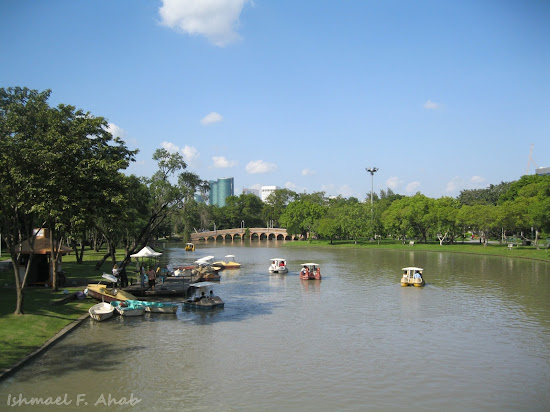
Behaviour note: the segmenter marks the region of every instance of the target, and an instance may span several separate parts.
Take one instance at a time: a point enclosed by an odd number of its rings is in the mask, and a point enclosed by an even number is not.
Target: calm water
[[[37,410],[105,410],[109,395],[117,401],[140,399],[136,406],[112,405],[115,410],[161,411],[165,410],[206,411],[400,411],[417,410],[550,411],[550,264],[541,262],[441,253],[347,249],[284,248],[265,243],[242,246],[236,244],[201,246],[191,255],[168,245],[163,258],[173,263],[184,263],[190,255],[194,259],[211,254],[219,258],[234,253],[243,267],[238,271],[222,272],[222,282],[214,291],[226,301],[225,309],[205,313],[184,309],[173,315],[149,314],[141,318],[115,318],[102,323],[87,321],[44,354],[0,385],[0,409]],[[423,288],[402,288],[399,283],[402,266],[423,266],[427,285]],[[9,399],[63,397],[65,405],[45,407],[7,407]],[[322,281],[301,281],[297,275],[299,264],[310,260],[322,264]],[[291,272],[287,275],[268,275],[269,258],[287,257]]]

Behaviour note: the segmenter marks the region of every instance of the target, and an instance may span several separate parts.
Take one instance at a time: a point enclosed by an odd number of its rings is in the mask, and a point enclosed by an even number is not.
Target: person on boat
[[[148,283],[150,288],[154,291],[155,289],[156,278],[156,274],[155,270],[152,269],[152,267],[149,267],[149,269],[146,274],[148,278]]]
[[[416,279],[421,279],[422,277],[420,272],[418,271],[417,270],[414,274],[413,278]]]
[[[303,267],[301,270],[301,277],[305,277],[306,273],[306,267]]]
[[[214,299],[214,295],[212,290],[210,290],[209,294],[209,298],[212,299]]]
[[[206,296],[204,290],[201,294],[200,299],[201,300],[206,298]]]

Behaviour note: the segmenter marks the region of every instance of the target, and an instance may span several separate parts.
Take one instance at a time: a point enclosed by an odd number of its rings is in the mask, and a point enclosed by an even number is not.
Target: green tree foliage
[[[314,230],[317,220],[318,220],[325,215],[325,208],[317,202],[319,200],[318,196],[314,196],[310,197],[301,195],[299,200],[290,203],[286,208],[280,218],[280,222],[283,227],[286,227],[289,234],[295,234],[300,235],[304,238],[308,238],[308,235]],[[306,200],[302,200],[303,196]]]
[[[478,204],[489,205],[496,205],[499,201],[500,197],[507,192],[511,184],[512,183],[506,182],[502,182],[496,186],[491,184],[488,188],[482,189],[470,189],[462,190],[458,196],[458,200],[461,205],[474,205]]]
[[[296,193],[288,189],[277,189],[269,195],[264,204],[262,212],[263,218],[265,222],[273,221],[275,227],[279,226],[279,219],[287,205],[297,197]]]
[[[117,185],[120,170],[126,168],[136,152],[129,151],[122,141],[108,133],[106,120],[62,104],[53,109],[48,105],[49,89],[43,92],[17,87],[0,90],[0,165],[1,171],[1,229],[11,251],[16,284],[17,300],[15,313],[22,313],[23,294],[28,272],[21,283],[18,272],[20,257],[13,249],[24,237],[33,241],[32,228],[49,226],[58,249],[62,237],[73,226],[85,221],[87,217],[118,196]],[[55,264],[57,260],[56,251],[52,249],[53,274],[53,288],[57,287]]]

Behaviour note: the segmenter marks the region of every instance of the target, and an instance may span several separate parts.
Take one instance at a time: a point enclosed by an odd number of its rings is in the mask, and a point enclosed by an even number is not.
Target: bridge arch
[[[250,228],[246,229],[240,228],[235,229],[228,229],[212,231],[198,232],[191,234],[191,242],[207,242],[211,241],[218,242],[228,242],[243,241],[247,238],[246,233],[247,229],[249,233],[248,238],[249,241],[261,240],[274,241],[293,241],[299,238],[296,236],[289,235],[285,228]]]

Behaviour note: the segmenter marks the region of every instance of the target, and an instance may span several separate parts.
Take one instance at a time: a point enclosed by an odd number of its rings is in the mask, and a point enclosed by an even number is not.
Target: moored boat
[[[401,286],[412,286],[421,287],[425,285],[425,282],[423,278],[423,269],[418,267],[405,267],[401,269],[403,270],[403,274],[401,280]]]
[[[126,301],[113,301],[110,303],[117,311],[120,315],[125,316],[140,316],[144,315],[145,310],[145,306],[141,305],[141,301],[135,300],[128,300]]]
[[[128,292],[127,292],[116,287],[108,287],[102,284],[88,284],[85,292],[89,295],[98,300],[108,302],[117,301],[133,300],[137,300],[137,297]]]
[[[146,312],[163,313],[172,314],[177,312],[179,305],[174,303],[168,302],[141,301],[136,301],[135,300],[135,305],[144,307]],[[133,303],[134,301],[125,301],[129,303]]]
[[[97,321],[102,321],[112,317],[115,309],[113,306],[106,302],[101,302],[89,308],[89,313],[91,318]]]
[[[307,280],[321,279],[322,278],[319,264],[315,263],[304,263],[303,265],[302,263],[302,268],[299,275],[300,279]]]
[[[222,269],[239,269],[241,266],[241,264],[235,261],[235,255],[227,255],[224,257],[228,259],[227,260],[214,262],[213,261],[212,266],[216,266],[221,268]]]
[[[268,269],[270,273],[275,273],[279,274],[288,272],[288,268],[286,263],[286,259],[280,258],[271,258],[271,263]]]
[[[207,282],[200,282],[189,285],[194,288],[194,293],[191,297],[184,301],[184,307],[192,308],[205,309],[211,309],[216,307],[220,307],[220,308],[224,306],[224,302],[219,296],[215,296],[213,293],[212,287],[216,285],[215,283]]]

